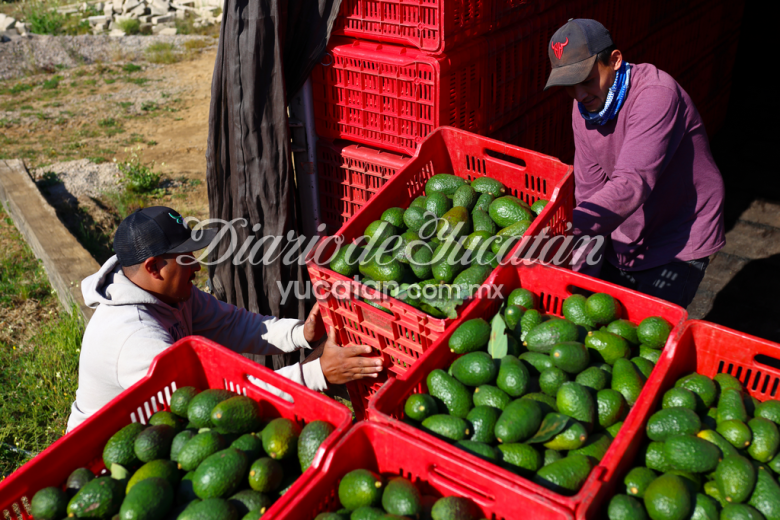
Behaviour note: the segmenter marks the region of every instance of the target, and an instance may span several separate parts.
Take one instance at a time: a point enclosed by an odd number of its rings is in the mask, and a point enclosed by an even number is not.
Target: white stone
[[[153,0],[149,3],[151,14],[155,16],[159,16],[167,14],[170,9],[169,2],[162,0]]]
[[[122,5],[122,10],[123,14],[126,14],[139,6],[145,5],[137,0],[125,0],[123,7]]]
[[[113,15],[113,4],[111,3],[106,3],[103,10],[104,15],[108,18],[111,18]]]
[[[25,36],[28,32],[26,24],[22,22],[17,22],[15,27],[18,32],[21,36]]]
[[[103,24],[107,21],[107,17],[104,15],[95,15],[97,16],[88,17],[87,20],[90,24],[91,25]]]
[[[160,16],[154,16],[151,21],[153,25],[156,25],[168,22],[173,22],[175,19],[175,15],[172,13],[168,14],[167,14]]]
[[[165,36],[169,36],[176,35],[178,30],[174,27],[167,27],[162,29],[157,33],[157,34]]]
[[[123,0],[112,0],[113,10],[115,13],[119,13],[122,11],[123,7]]]
[[[140,4],[138,5],[132,9],[127,11],[126,14],[127,14],[135,18],[136,18],[143,15],[148,13],[147,12],[148,9],[144,4]]]
[[[214,19],[216,23],[221,23],[223,18],[223,13],[219,13]]]
[[[87,10],[88,8],[88,4],[85,2],[84,2],[79,5],[79,11],[83,12]]]
[[[17,22],[14,18],[3,15],[0,19],[0,32],[3,32],[9,29],[14,28]]]
[[[177,10],[175,13],[175,18],[179,20],[182,20],[186,18],[186,11],[184,10]]]
[[[115,38],[119,37],[123,37],[125,36],[125,32],[120,29],[112,29],[109,34],[110,37]]]
[[[143,15],[138,17],[139,22],[141,22],[143,24],[149,24],[151,23],[152,15],[150,14],[148,15]]]

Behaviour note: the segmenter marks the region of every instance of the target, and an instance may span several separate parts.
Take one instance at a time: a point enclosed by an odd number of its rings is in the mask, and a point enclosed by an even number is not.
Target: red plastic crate
[[[191,336],[184,338],[156,357],[145,377],[117,397],[95,414],[0,483],[0,510],[5,518],[30,519],[29,506],[32,497],[39,489],[50,486],[63,486],[70,473],[77,468],[85,466],[97,474],[105,469],[102,459],[103,446],[116,431],[133,422],[145,423],[156,411],[169,410],[170,395],[178,388],[190,385],[200,389],[225,388],[259,401],[263,418],[285,417],[300,423],[323,419],[336,428],[322,445],[311,466],[285,494],[264,514],[270,518],[285,518],[277,515],[298,493],[298,489],[320,464],[324,455],[341,437],[351,425],[351,412],[342,405],[283,377],[203,337]],[[287,394],[289,401],[255,385],[252,378],[263,382]]]
[[[650,416],[659,409],[663,395],[681,377],[693,371],[712,378],[719,373],[728,373],[740,380],[749,394],[759,400],[777,399],[780,380],[780,344],[775,343],[705,321],[693,320],[686,323],[657,365],[632,413],[634,420],[629,435],[621,435],[615,441],[624,455],[611,470],[603,484],[590,490],[577,513],[579,519],[600,519],[606,516],[602,508],[617,491],[626,473],[635,465],[635,457],[639,448],[646,437],[646,423]]]
[[[566,234],[574,204],[572,168],[551,157],[452,128],[441,127],[428,137],[415,155],[382,189],[374,199],[366,205],[339,230],[338,234],[347,244],[362,236],[365,228],[390,206],[407,207],[415,197],[423,193],[425,182],[436,173],[448,172],[469,180],[484,176],[497,178],[509,189],[507,194],[515,195],[530,204],[541,198],[551,201],[527,231],[526,236],[534,236],[547,226],[551,236]],[[336,328],[342,345],[371,345],[378,355],[383,356],[391,376],[405,373],[455,320],[437,319],[396,299],[382,296],[363,285],[330,270],[326,263],[337,247],[335,240],[324,239],[306,256],[307,267],[325,324]],[[357,381],[348,385],[356,417],[362,418],[368,400],[385,381],[383,376],[374,381]],[[389,314],[354,298],[356,294],[372,296],[382,300],[381,304],[393,313]],[[473,301],[460,307],[460,316],[467,312]],[[516,254],[524,244],[519,244],[511,254]]]
[[[482,517],[497,520],[516,520],[523,517],[548,520],[573,518],[572,513],[541,497],[529,494],[523,494],[521,489],[508,482],[494,481],[470,465],[439,451],[433,446],[420,439],[411,437],[385,425],[363,421],[352,428],[325,458],[319,470],[299,491],[297,499],[284,510],[284,518],[292,520],[312,520],[321,512],[340,510],[338,495],[338,483],[343,476],[354,469],[367,469],[385,476],[401,476],[411,480],[423,495],[440,496],[461,496],[469,499],[479,507]]]
[[[334,37],[328,46],[332,62],[329,66],[317,65],[312,73],[316,129],[319,136],[330,140],[345,139],[411,155],[423,138],[439,125],[450,125],[478,132],[483,128],[481,110],[484,83],[486,43],[480,39],[451,55],[435,57],[414,49]]]
[[[506,27],[532,15],[537,10],[539,2],[526,0],[343,0],[332,34],[408,46],[434,54],[448,52],[476,36],[501,27]]]
[[[574,496],[560,495],[506,470],[485,461],[404,422],[404,405],[409,395],[427,391],[426,377],[434,368],[446,369],[458,356],[449,350],[448,340],[456,327],[452,326],[414,367],[405,374],[396,378],[379,391],[369,403],[368,419],[390,425],[411,436],[423,439],[436,447],[437,452],[444,453],[468,463],[488,478],[497,482],[510,483],[523,490],[521,495],[538,495],[573,512],[584,502],[597,493],[601,486],[611,478],[628,448],[624,439],[633,437],[638,424],[644,417],[641,406],[634,406],[625,421],[621,431],[598,466],[594,468],[580,491]],[[677,305],[600,280],[561,268],[534,263],[529,265],[509,266],[502,267],[493,282],[504,298],[515,288],[522,287],[532,291],[537,298],[537,307],[552,315],[561,316],[563,301],[577,289],[610,294],[621,302],[622,317],[636,323],[649,316],[662,316],[674,326],[661,358],[668,357],[673,350],[674,337],[687,317],[686,311]],[[501,305],[501,299],[482,299],[463,320],[481,317],[490,320]],[[641,394],[640,401],[653,393],[649,383]]]
[[[318,157],[320,205],[324,221],[328,226],[328,234],[333,234],[371,198],[385,183],[406,164],[410,157],[358,144],[342,141],[330,142],[322,140],[317,142]]]
[[[329,46],[328,65],[317,65],[312,74],[315,103],[315,122],[318,135],[330,140],[345,139],[411,155],[421,141],[438,126],[451,126],[484,135],[500,128],[552,93],[543,91],[549,72],[547,45],[551,36],[564,20],[579,13],[577,7],[589,5],[592,0],[574,0],[557,6],[505,30],[492,32],[483,37],[473,38],[469,44],[445,55],[432,56],[416,49],[334,37]]]

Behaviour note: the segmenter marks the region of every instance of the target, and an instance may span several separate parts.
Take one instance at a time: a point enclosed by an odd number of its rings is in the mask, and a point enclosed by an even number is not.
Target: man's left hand
[[[326,332],[325,328],[319,308],[319,304],[315,303],[304,324],[304,336],[309,345],[313,345],[313,343],[322,338]]]

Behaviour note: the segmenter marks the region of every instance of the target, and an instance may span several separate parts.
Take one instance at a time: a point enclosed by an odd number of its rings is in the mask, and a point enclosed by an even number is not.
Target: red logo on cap
[[[563,49],[568,43],[568,37],[567,37],[565,42],[555,42],[551,44],[551,47],[557,59],[560,60],[562,56]]]

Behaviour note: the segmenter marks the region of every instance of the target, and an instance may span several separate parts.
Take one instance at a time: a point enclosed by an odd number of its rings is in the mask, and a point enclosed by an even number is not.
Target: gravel
[[[36,35],[31,36],[0,44],[0,80],[5,80],[45,71],[53,72],[59,67],[70,67],[102,61],[106,62],[119,61],[135,61],[143,58],[145,48],[154,43],[172,43],[180,49],[187,40],[203,40],[216,45],[216,39],[202,36],[181,35],[167,36],[161,35],[139,36],[126,36],[119,38],[113,38],[106,35],[60,36]]]
[[[72,197],[77,199],[84,196],[89,197],[96,197],[105,192],[117,190],[121,176],[116,164],[112,162],[95,164],[86,159],[55,163],[45,167],[35,169],[32,173],[36,181],[40,181],[46,172],[56,173],[61,183],[53,185],[47,187],[48,194],[55,198],[60,197],[64,199]]]

